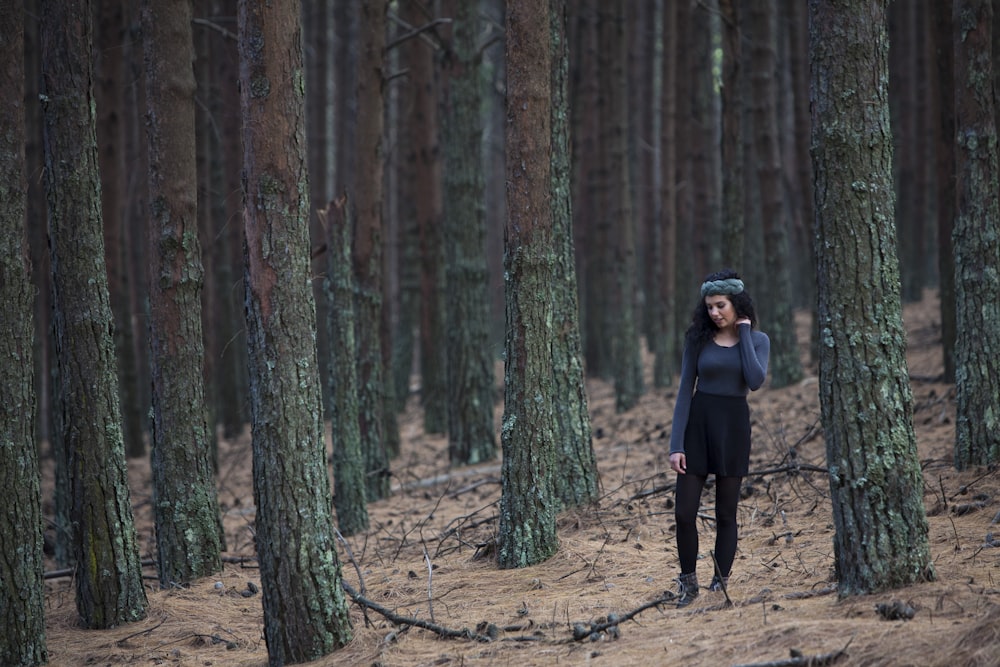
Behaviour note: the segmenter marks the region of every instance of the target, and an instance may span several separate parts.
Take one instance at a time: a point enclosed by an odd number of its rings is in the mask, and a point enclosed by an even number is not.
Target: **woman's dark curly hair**
[[[718,329],[710,317],[703,297],[699,299],[694,309],[691,322],[685,334],[685,345],[699,351],[705,343],[712,340]],[[745,289],[741,293],[733,295],[725,295],[733,305],[738,318],[745,317],[751,320],[751,327],[757,327],[757,321],[753,301]],[[709,274],[702,282],[731,279],[740,279],[739,274],[731,268]]]

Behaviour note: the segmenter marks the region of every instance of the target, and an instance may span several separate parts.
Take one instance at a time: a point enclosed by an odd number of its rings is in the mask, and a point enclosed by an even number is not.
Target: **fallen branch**
[[[370,609],[380,614],[394,624],[418,627],[435,633],[444,638],[451,638],[470,639],[482,642],[490,642],[490,638],[472,631],[466,628],[460,630],[450,629],[418,618],[401,616],[365,597],[353,589],[346,581],[342,580],[342,587],[355,602],[364,609]]]
[[[608,614],[604,620],[597,622],[591,622],[589,626],[579,622],[573,624],[573,639],[578,642],[607,631],[613,637],[617,638],[619,633],[618,626],[622,623],[632,619],[650,608],[658,608],[665,604],[676,601],[676,596],[671,592],[622,615]]]

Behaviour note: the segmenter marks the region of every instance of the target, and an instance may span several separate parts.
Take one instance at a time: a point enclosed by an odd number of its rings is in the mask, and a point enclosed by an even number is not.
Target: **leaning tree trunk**
[[[23,7],[21,2],[0,2],[0,82],[5,93],[0,108],[0,172],[0,338],[0,448],[0,508],[0,572],[0,664],[16,666],[40,665],[47,661],[44,608],[43,551],[40,481],[34,419],[36,402],[33,379],[33,289],[28,277],[29,267],[25,232],[26,190],[24,135],[25,137]]]
[[[351,627],[334,540],[322,418],[322,401],[314,335],[316,322],[311,285],[304,105],[301,81],[303,66],[298,2],[268,6],[249,0],[240,0],[238,11],[243,148],[246,310],[251,390],[254,495],[256,507],[256,544],[262,584],[265,637],[271,666],[314,660],[346,644],[351,639]]]
[[[902,324],[895,228],[893,223],[892,146],[888,112],[886,1],[859,0],[851,3],[811,0],[813,132],[820,331],[820,396],[835,527],[834,548],[836,570],[841,596],[895,588],[934,576],[930,558],[927,521],[923,504],[923,482],[912,423],[912,400],[905,356],[905,332]]]
[[[190,1],[161,4],[152,0],[143,0],[142,11],[145,45],[150,206],[149,236],[150,248],[150,345],[153,395],[151,460],[160,585],[185,584],[221,569],[219,513],[211,456],[214,431],[208,427],[203,375],[204,355],[201,315],[201,297],[204,273],[198,236],[193,51]]]
[[[558,508],[553,479],[557,472],[554,439],[558,427],[554,407],[551,345],[555,326],[549,289],[555,277],[554,263],[556,259],[552,226],[550,174],[551,52],[548,0],[513,0],[508,4],[507,23],[507,209],[505,264],[506,270],[507,332],[505,368],[505,406],[502,431],[503,464],[497,554],[500,568],[525,567],[551,558],[558,547],[555,521]]]
[[[92,83],[91,3],[85,0],[44,4],[42,11],[43,82],[46,161],[45,175],[49,208],[49,236],[54,298],[54,326],[60,375],[63,436],[67,453],[76,576],[76,604],[84,627],[107,628],[144,618],[147,606],[129,492],[125,459],[107,278],[103,263],[104,253]]]
[[[955,466],[960,470],[973,465],[990,465],[1000,461],[1000,361],[997,356],[1000,345],[1000,313],[996,308],[995,294],[1000,293],[1000,206],[998,202],[998,145],[994,114],[992,39],[993,4],[988,0],[956,0],[954,5],[955,51],[957,213],[952,237],[954,250],[956,333],[955,357],[956,407]]]

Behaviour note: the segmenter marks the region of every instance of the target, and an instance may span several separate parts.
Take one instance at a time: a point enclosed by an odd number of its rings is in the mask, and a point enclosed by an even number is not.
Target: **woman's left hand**
[[[744,317],[736,320],[735,324],[738,326],[742,324],[746,324],[750,325],[752,321],[748,318]]]

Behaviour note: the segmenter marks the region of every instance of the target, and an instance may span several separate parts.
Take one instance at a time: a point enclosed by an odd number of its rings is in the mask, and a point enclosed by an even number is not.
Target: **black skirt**
[[[748,473],[751,442],[751,432],[748,403],[744,396],[724,396],[695,392],[691,402],[689,418],[685,433],[685,449],[687,473],[702,476],[708,475],[745,477]]]

